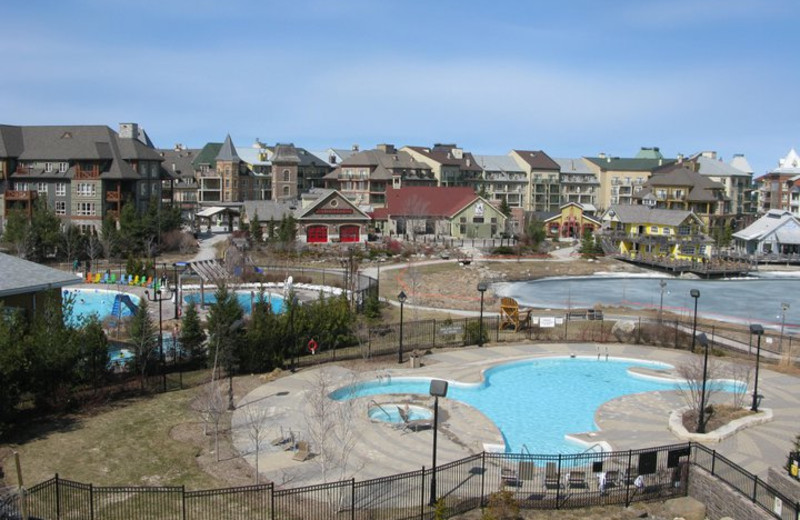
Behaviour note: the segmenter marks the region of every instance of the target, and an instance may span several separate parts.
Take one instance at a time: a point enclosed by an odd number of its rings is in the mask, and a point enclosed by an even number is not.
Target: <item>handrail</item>
[[[599,443],[595,443],[587,448],[582,452],[580,453],[586,453],[590,451],[594,451],[595,446],[600,448],[600,453],[602,453],[605,451],[603,446],[602,444],[598,442]]]
[[[522,448],[527,454],[527,455],[532,457],[532,455],[529,449],[525,443],[522,444]],[[522,449],[521,452],[522,454]]]
[[[382,411],[386,414],[387,418],[392,419],[392,416],[378,403],[373,399],[367,404],[371,405],[373,404],[376,406]]]

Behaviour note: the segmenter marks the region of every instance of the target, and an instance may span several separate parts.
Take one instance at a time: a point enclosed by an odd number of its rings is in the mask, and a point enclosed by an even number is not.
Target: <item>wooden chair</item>
[[[520,309],[518,302],[514,298],[504,297],[501,299],[500,312],[500,330],[510,329],[517,333],[522,327],[527,325],[530,319],[531,309]]]
[[[310,456],[310,450],[309,445],[307,441],[297,441],[297,450],[293,456],[293,460],[298,461],[303,461],[307,460]]]

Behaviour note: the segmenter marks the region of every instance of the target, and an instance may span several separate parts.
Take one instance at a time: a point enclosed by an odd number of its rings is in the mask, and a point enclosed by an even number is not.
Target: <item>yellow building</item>
[[[567,238],[580,239],[588,231],[594,233],[594,231],[600,228],[601,224],[600,220],[594,216],[594,207],[590,205],[585,205],[571,202],[561,206],[559,212],[555,215],[544,220],[544,225],[548,238],[558,239],[559,238]]]
[[[692,260],[708,259],[711,252],[710,239],[704,234],[705,226],[701,219],[690,210],[673,210],[654,208],[642,205],[613,205],[602,215],[603,229],[602,235],[606,241],[611,241],[621,254],[633,258]]]

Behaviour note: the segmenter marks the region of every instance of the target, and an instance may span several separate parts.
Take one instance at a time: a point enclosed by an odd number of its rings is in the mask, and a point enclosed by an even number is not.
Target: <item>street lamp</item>
[[[663,304],[664,292],[667,285],[666,281],[662,279],[659,283],[660,287],[660,300],[659,313],[658,318],[660,324],[663,320]]]
[[[404,304],[407,298],[406,294],[402,290],[398,295],[398,300],[400,303],[400,323],[399,340],[398,361],[399,365],[403,363],[403,314]]]
[[[781,305],[782,312],[781,319],[780,340],[779,343],[779,352],[783,355],[783,343],[784,333],[786,314],[787,310],[791,307],[789,303],[783,302]]]
[[[430,491],[430,499],[429,504],[434,507],[436,503],[436,475],[437,461],[436,463],[437,447],[438,419],[438,397],[446,397],[448,386],[448,382],[444,380],[439,380],[435,379],[430,382],[429,394],[435,398],[434,405],[433,439],[432,460],[432,469]]]
[[[750,324],[750,330],[751,334],[755,334],[757,337],[757,351],[756,362],[755,379],[751,411],[758,412],[758,403],[759,399],[758,390],[758,381],[759,371],[760,353],[761,337],[764,332],[764,328],[759,324]]]
[[[694,299],[694,316],[693,320],[692,341],[691,351],[694,353],[695,349],[696,334],[697,318],[697,311],[698,301],[700,294],[699,290],[695,289],[691,289],[690,294]]]
[[[704,353],[703,374],[702,379],[701,396],[697,428],[697,433],[705,433],[705,424],[704,417],[707,374],[708,352],[708,340],[705,334],[701,333],[697,339],[704,348],[705,348]]]
[[[481,347],[483,346],[483,321],[484,299],[484,294],[488,287],[486,281],[480,281],[477,286],[477,290],[479,291],[481,296],[480,305],[480,318],[479,331],[478,346]]]
[[[181,292],[180,275],[187,266],[187,262],[174,262],[173,265],[174,276],[173,280],[174,288],[174,319],[179,319],[181,307],[180,304]],[[181,272],[179,273],[179,268]]]
[[[227,357],[228,361],[226,369],[228,377],[228,410],[235,410],[233,386],[232,381],[233,372],[232,359],[232,353],[229,352]],[[241,328],[244,324],[244,319],[239,319],[227,326],[226,331],[228,337],[235,331]],[[217,352],[219,352],[221,335],[217,339]]]
[[[145,291],[146,296],[150,302],[158,302],[159,310],[159,350],[162,378],[162,390],[166,393],[166,377],[165,362],[163,346],[162,314],[162,302],[170,299],[172,297],[163,296],[162,289],[158,288],[151,297],[149,289]],[[167,286],[166,290],[172,292]]]

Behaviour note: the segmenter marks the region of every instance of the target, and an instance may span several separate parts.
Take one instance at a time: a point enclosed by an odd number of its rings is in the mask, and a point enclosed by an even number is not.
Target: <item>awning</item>
[[[225,211],[230,208],[220,207],[210,207],[196,213],[194,216],[204,218],[209,218],[217,215]]]

